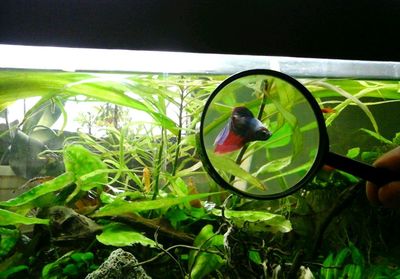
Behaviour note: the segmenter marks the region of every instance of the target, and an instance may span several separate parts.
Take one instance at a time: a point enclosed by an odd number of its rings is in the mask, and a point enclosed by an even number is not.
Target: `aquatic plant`
[[[321,171],[307,188],[289,197],[276,201],[260,202],[229,195],[208,178],[198,158],[195,134],[205,100],[225,76],[165,76],[161,75],[2,71],[0,75],[0,110],[4,110],[17,100],[39,96],[33,107],[27,110],[21,123],[9,126],[0,136],[4,138],[12,131],[23,132],[47,147],[39,155],[57,154],[57,160],[64,167],[45,179],[36,177],[36,187],[25,185],[28,190],[13,199],[0,202],[0,277],[33,276],[47,278],[75,278],[84,276],[99,266],[117,246],[136,255],[139,262],[155,278],[247,277],[288,277],[296,274],[301,266],[305,266],[316,276],[335,278],[358,272],[364,276],[397,276],[393,266],[398,265],[396,248],[399,244],[396,236],[399,229],[395,222],[399,212],[370,207],[355,185],[358,179],[337,171]],[[397,127],[382,125],[384,118],[377,108],[397,105],[399,100],[399,83],[391,81],[323,80],[301,80],[317,99],[322,108],[329,108],[325,115],[333,148],[350,157],[370,162],[388,149],[398,145]],[[68,102],[100,105],[97,115],[85,120],[91,121],[91,131],[86,127],[72,134],[63,131],[72,116],[66,108]],[[149,121],[139,121],[122,113],[127,109],[148,114]],[[271,146],[285,145],[288,141],[275,132]],[[280,134],[296,133],[292,126],[280,126]],[[358,123],[345,121],[348,112],[360,119]],[[252,143],[244,157],[257,151],[257,144]],[[63,119],[60,129],[54,130],[55,119]],[[284,161],[260,170],[283,167]],[[35,225],[33,230],[24,231],[22,225]],[[240,171],[229,165],[235,176],[241,176]],[[57,139],[57,144],[49,146],[50,138]],[[226,108],[220,108],[226,111],[225,121],[231,112]],[[271,126],[277,128],[281,122],[277,121]],[[255,113],[261,107],[254,103]],[[95,117],[104,122],[95,124]],[[349,129],[350,124],[361,127]]]

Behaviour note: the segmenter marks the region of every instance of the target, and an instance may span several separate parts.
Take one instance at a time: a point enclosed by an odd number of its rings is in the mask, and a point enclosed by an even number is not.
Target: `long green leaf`
[[[124,83],[124,79],[119,76],[107,76],[97,77],[93,74],[50,72],[35,72],[13,71],[0,72],[0,90],[1,94],[0,103],[0,112],[9,105],[17,100],[38,96],[43,97],[37,106],[57,95],[66,93],[70,96],[74,96],[81,95],[98,100],[124,106],[143,111],[149,114],[156,122],[175,134],[178,134],[178,128],[175,122],[168,117],[165,113],[160,113],[153,108],[144,100],[140,101],[130,97],[125,92],[130,90]]]
[[[93,79],[84,80],[70,84],[65,87],[65,92],[74,95],[82,95],[102,101],[124,106],[143,111],[152,116],[155,121],[176,135],[178,130],[176,123],[163,113],[158,112],[153,109],[143,101],[136,100],[125,94],[126,89],[122,84],[115,81],[107,81],[107,79],[101,78],[91,78]]]
[[[0,226],[4,226],[22,224],[27,225],[38,224],[49,225],[49,220],[47,219],[41,219],[32,217],[28,217],[9,211],[2,209],[0,209]]]
[[[140,244],[144,246],[156,247],[156,243],[152,239],[148,238],[141,233],[134,230],[130,227],[124,224],[116,223],[111,223],[104,227],[103,232],[95,238],[100,242],[105,245],[109,245],[119,247],[130,246],[136,244]]]
[[[292,162],[292,156],[293,155],[278,159],[277,159],[267,163],[260,168],[254,175],[257,176],[265,173],[276,172],[281,170],[286,167]]]
[[[379,133],[377,123],[372,113],[366,105],[358,99],[366,95],[369,91],[360,92],[359,94],[353,95],[346,91],[341,88],[342,87],[335,86],[326,82],[316,81],[312,83],[314,84],[323,87],[336,92],[346,98],[346,100],[338,105],[334,108],[336,112],[330,115],[326,120],[326,125],[329,126],[342,110],[352,102],[358,105],[364,112],[370,120],[376,132]]]
[[[321,269],[321,277],[319,278],[328,279],[333,279],[334,271],[331,267],[333,265],[334,261],[333,253],[330,253],[326,259],[325,259],[323,263],[323,267]]]
[[[226,261],[220,256],[215,254],[205,252],[197,251],[191,251],[189,255],[189,269],[191,267],[190,278],[197,279],[204,278],[208,274],[216,270],[225,264]],[[200,232],[197,236],[194,241],[194,246],[204,249],[211,249],[222,248],[224,243],[224,239],[223,235],[213,233],[213,226],[209,224],[204,226]]]
[[[127,201],[118,199],[111,203],[104,206],[94,213],[91,217],[116,216],[129,213],[134,213],[144,211],[157,209],[169,207],[191,201],[191,200],[200,199],[213,195],[219,194],[220,192],[214,193],[205,193],[181,197],[169,198],[161,198],[156,200],[134,201]]]
[[[21,71],[18,70],[14,71],[0,71],[0,90],[1,94],[0,103],[0,112],[10,104],[18,100],[38,96],[49,98],[54,95],[61,92],[60,90],[69,83],[92,76],[88,74],[78,73],[52,72],[43,72]]]
[[[275,232],[279,231],[285,233],[286,233],[292,230],[291,222],[281,215],[271,213],[264,211],[243,211],[225,210],[224,213],[226,218],[230,219],[237,227],[242,228],[246,227],[247,230],[254,232],[261,232],[270,231]],[[221,216],[221,210],[215,209],[211,212],[217,216]]]
[[[4,271],[0,272],[0,278],[17,278],[19,277],[15,277],[16,272],[17,273],[23,270],[27,270],[30,268],[26,265],[17,265],[19,266],[14,266]],[[14,276],[12,276],[13,274]],[[11,276],[13,277],[10,277]]]
[[[60,115],[60,110],[56,108],[52,102],[52,99],[55,93],[50,93],[44,95],[34,106],[25,113],[23,121],[22,120],[23,125],[23,129],[22,129],[25,133],[30,134],[36,126],[41,125],[48,127],[50,127],[56,122]]]
[[[393,142],[387,139],[381,135],[377,133],[364,128],[361,128],[360,130],[366,133],[375,138],[383,143],[388,144],[393,144]]]
[[[60,190],[74,182],[74,174],[70,172],[67,172],[63,174],[53,179],[54,180],[47,181],[12,199],[5,201],[0,202],[0,206],[10,207],[13,206],[20,206],[29,203],[42,196],[49,193]]]
[[[234,176],[242,179],[251,184],[255,186],[261,190],[265,190],[265,186],[255,177],[253,176],[248,172],[243,169],[231,159],[224,156],[215,155],[210,152],[209,154],[208,154],[213,165],[218,171],[221,171]]]

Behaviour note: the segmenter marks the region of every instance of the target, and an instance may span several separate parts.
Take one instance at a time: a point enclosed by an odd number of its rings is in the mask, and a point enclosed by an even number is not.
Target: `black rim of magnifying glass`
[[[198,139],[200,146],[200,153],[201,159],[205,168],[208,173],[214,180],[218,184],[222,187],[249,198],[256,199],[264,199],[262,200],[282,198],[295,192],[304,186],[308,181],[314,177],[316,173],[321,167],[329,150],[329,141],[324,120],[319,105],[309,91],[299,82],[295,79],[283,73],[267,69],[254,69],[237,73],[227,78],[212,92],[205,105],[201,118],[200,131]],[[282,192],[278,193],[264,195],[247,193],[236,188],[231,185],[224,180],[215,169],[209,159],[206,151],[203,134],[204,130],[204,121],[210,105],[219,92],[229,84],[238,79],[252,75],[263,75],[278,78],[287,82],[301,92],[310,105],[314,113],[317,123],[319,131],[319,147],[313,164],[307,173],[297,184]]]

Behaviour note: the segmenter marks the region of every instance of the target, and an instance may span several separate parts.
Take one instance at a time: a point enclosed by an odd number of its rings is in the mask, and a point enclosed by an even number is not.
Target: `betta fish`
[[[214,152],[218,154],[222,154],[232,152],[237,150],[243,147],[247,143],[253,141],[264,141],[270,138],[272,134],[262,123],[261,121],[254,117],[251,111],[245,107],[235,107],[229,120],[227,124],[221,131],[216,138],[214,143],[215,147]]]

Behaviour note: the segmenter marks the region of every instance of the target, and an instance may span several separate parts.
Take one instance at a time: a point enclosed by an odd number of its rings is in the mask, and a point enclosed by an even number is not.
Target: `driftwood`
[[[324,233],[327,228],[333,219],[340,214],[343,210],[347,208],[356,197],[363,188],[364,183],[362,182],[354,185],[344,190],[339,196],[336,203],[333,205],[322,222],[319,225],[314,238],[315,240],[312,247],[310,255],[311,257],[315,257],[316,253],[317,253],[322,241]]]
[[[179,242],[187,244],[192,246],[194,239],[194,235],[188,234],[174,229],[167,221],[160,218],[150,219],[145,218],[141,216],[132,214],[126,215],[113,218],[113,219],[127,224],[132,225],[143,230],[148,233],[154,235],[155,232],[158,232],[161,237],[165,237],[173,240]]]

